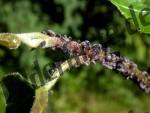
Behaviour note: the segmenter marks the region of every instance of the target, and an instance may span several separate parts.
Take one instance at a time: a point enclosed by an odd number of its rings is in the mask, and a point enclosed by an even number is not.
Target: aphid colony
[[[73,65],[79,65],[84,64],[89,65],[90,63],[94,63],[97,61],[99,61],[103,65],[108,68],[121,73],[126,79],[130,79],[137,83],[140,87],[143,90],[148,93],[150,93],[150,75],[149,71],[143,71],[145,72],[140,71],[135,63],[120,55],[120,52],[112,52],[111,53],[110,48],[106,48],[104,47],[100,44],[90,44],[90,42],[88,41],[78,42],[80,41],[72,41],[70,37],[64,36],[59,34],[55,34],[53,31],[49,30],[47,31],[41,32],[51,37],[53,37],[57,40],[55,46],[54,45],[53,49],[58,49],[58,48],[65,52],[67,52],[75,56],[79,56],[82,57],[83,60],[78,59],[74,59],[77,63]],[[61,65],[56,67],[58,70],[62,70],[60,72],[61,75],[63,72]],[[44,46],[44,42],[43,43],[42,41],[41,46]],[[68,65],[73,66],[68,62],[67,61]]]

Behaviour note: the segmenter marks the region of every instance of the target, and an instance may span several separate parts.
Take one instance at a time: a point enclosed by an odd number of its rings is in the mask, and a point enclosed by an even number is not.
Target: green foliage
[[[41,31],[44,29],[51,29],[59,33],[67,34],[73,37],[74,40],[89,40],[92,42],[96,42],[101,43],[106,46],[109,46],[115,50],[120,51],[123,56],[126,56],[140,65],[140,68],[145,70],[149,65],[150,49],[150,36],[145,34],[141,34],[137,32],[130,34],[127,29],[125,22],[125,19],[115,7],[109,1],[103,0],[70,0],[69,2],[66,0],[18,0],[0,0],[0,32],[26,32]],[[82,67],[65,72],[64,74],[54,88],[54,94],[50,96],[49,108],[52,113],[59,113],[76,112],[81,113],[85,112],[94,113],[104,112],[105,113],[114,113],[118,112],[125,113],[132,109],[137,113],[150,112],[149,103],[150,105],[150,100],[149,95],[147,95],[141,91],[133,84],[129,81],[124,80],[120,75],[106,69],[99,64],[98,64],[87,67]],[[24,45],[15,51],[9,50],[1,46],[0,49],[0,80],[6,74],[10,72],[20,72],[23,77],[27,77],[36,72],[37,79],[39,75],[34,68],[34,61],[37,59],[42,70],[45,65],[49,63],[52,65],[55,62],[64,60],[71,56],[65,54],[58,50],[57,52],[49,49],[41,50],[42,49],[32,50]],[[118,3],[128,8],[118,7],[125,14],[126,18],[131,17],[128,7],[131,1],[135,10],[140,10],[149,6],[149,1],[146,0],[142,3],[145,5],[138,6],[138,3],[132,3],[136,0],[121,1],[113,0],[113,3]],[[5,100],[4,95],[0,92],[0,105],[1,113],[5,113]],[[148,33],[150,29],[149,26],[142,27],[138,17],[138,13],[135,11],[141,31]],[[146,18],[149,18],[149,14]]]
[[[0,108],[2,113],[5,113],[6,103],[5,97],[3,91],[3,90],[0,86],[0,106],[1,104]]]
[[[137,29],[142,32],[150,34],[150,15],[149,15],[150,13],[149,4],[148,0],[139,0],[141,1],[137,0],[111,0],[111,1],[120,11],[127,19],[132,20],[132,23],[134,23]]]

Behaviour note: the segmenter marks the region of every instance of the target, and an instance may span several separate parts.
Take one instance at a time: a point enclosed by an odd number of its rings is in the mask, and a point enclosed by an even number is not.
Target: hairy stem
[[[131,61],[125,57],[121,56],[119,52],[111,52],[109,48],[106,48],[104,47],[100,44],[91,44],[90,42],[86,41],[82,42],[72,41],[69,37],[60,35],[61,34],[56,34],[52,31],[50,30],[39,33],[38,32],[32,33],[19,33],[21,34],[4,33],[0,34],[0,44],[12,49],[14,49],[18,48],[21,42],[33,48],[40,47],[45,48],[49,47],[55,49],[59,48],[60,49],[65,52],[69,52],[69,53],[74,55],[75,56],[82,56],[86,55],[89,60],[89,61],[94,63],[97,61],[101,63],[104,66],[115,71],[122,73],[122,75],[128,79],[130,79],[137,83],[140,87],[143,90],[148,93],[150,93],[150,73],[146,71],[142,71],[138,68],[137,64]],[[56,79],[51,80],[51,84],[49,81],[46,86],[48,89],[54,85],[58,78],[59,78],[60,74],[58,76],[58,71],[55,71],[54,75],[53,76],[55,75]],[[66,63],[64,62],[65,63],[61,64],[63,68],[61,69],[64,71],[68,68]]]
[[[53,35],[55,38],[58,37],[56,40],[57,40],[57,42],[55,46],[55,48],[58,48],[65,52],[68,52],[76,56],[81,55],[85,55],[91,60],[89,61],[94,63],[97,61],[101,63],[104,66],[115,71],[117,71],[121,73],[125,78],[130,79],[137,83],[140,87],[143,90],[147,93],[150,93],[150,73],[146,71],[142,71],[138,68],[137,64],[132,61],[131,61],[125,57],[121,56],[120,53],[121,52],[111,52],[109,48],[102,47],[102,45],[100,44],[90,44],[90,42],[89,41],[79,42],[74,41],[70,40],[70,38],[56,34],[57,35]],[[43,34],[45,34],[51,36],[51,32],[48,31]]]
[[[51,89],[52,87],[57,81],[61,76],[61,74],[62,76],[64,72],[72,67],[77,67],[83,64],[87,64],[86,65],[90,63],[90,61],[86,55],[81,55],[83,56],[78,56],[65,61],[58,66],[53,70],[53,73],[50,77],[49,83],[48,81],[44,86],[47,90]]]

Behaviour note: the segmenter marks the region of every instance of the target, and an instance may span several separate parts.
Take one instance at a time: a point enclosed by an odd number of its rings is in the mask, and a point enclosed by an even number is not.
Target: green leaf
[[[6,113],[4,112],[11,113],[20,113],[21,110],[21,113],[25,113],[29,112],[33,103],[34,99],[35,90],[34,86],[33,86],[26,81],[19,73],[12,73],[5,75],[0,82],[0,109],[1,113]]]
[[[5,113],[6,103],[6,101],[5,96],[3,92],[2,86],[0,86],[0,107],[1,113]]]
[[[35,99],[31,110],[30,113],[46,113],[46,109],[48,104],[48,90],[43,87],[39,87],[41,88],[36,89]]]
[[[118,8],[122,15],[123,15],[134,24],[138,31],[145,33],[146,33],[150,34],[150,7],[149,9],[150,4],[149,0],[111,0],[112,3]]]

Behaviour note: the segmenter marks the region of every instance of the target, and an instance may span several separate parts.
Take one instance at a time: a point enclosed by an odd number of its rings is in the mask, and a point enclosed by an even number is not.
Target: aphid
[[[70,51],[68,52],[72,52],[72,51],[71,47],[70,49],[67,48],[67,45],[72,41],[68,41],[64,43],[62,47],[63,51],[66,52],[69,50]]]
[[[68,35],[64,35],[63,37],[62,35],[62,39],[66,41],[70,41],[70,39],[66,36]]]
[[[115,69],[117,70],[121,69],[122,65],[122,60],[120,60],[116,62],[116,66]]]
[[[98,50],[102,49],[102,45],[100,44],[93,44],[92,47],[98,49]]]
[[[79,55],[83,55],[84,53],[84,47],[82,46],[80,46],[80,50],[79,48],[80,51],[76,54]]]
[[[40,33],[47,34],[47,30],[45,30]]]
[[[84,64],[88,66],[90,64],[90,60],[87,55],[83,55],[85,56],[82,56],[83,62],[82,64]]]
[[[48,30],[47,33],[49,36],[56,36],[56,33],[54,31],[50,30]]]
[[[110,48],[108,48],[102,47],[102,51],[106,53],[110,53]]]
[[[56,36],[55,32],[51,30],[45,30],[47,31],[42,31],[42,33],[53,37]]]
[[[49,81],[51,81],[55,79],[56,78],[58,77],[56,76],[51,76],[49,79]]]
[[[81,41],[79,40],[77,40],[77,43],[81,43]],[[71,37],[71,39],[72,39],[72,38]]]
[[[112,58],[112,57],[110,54],[106,56],[106,58],[109,62]]]
[[[61,38],[63,36],[60,34],[56,34],[56,38],[57,37]]]
[[[68,38],[67,35],[62,36],[67,39]]]
[[[75,58],[76,63],[76,67],[79,67],[81,64],[80,58],[78,57]]]
[[[150,82],[150,72],[149,74],[146,70],[145,72],[144,70],[143,75],[145,75],[145,77],[149,79]]]
[[[101,44],[94,44],[92,46],[93,50],[96,54],[100,54],[99,53],[102,48]]]
[[[95,60],[90,61],[94,64],[96,64]]]
[[[146,93],[150,93],[150,87],[146,87],[145,90]]]
[[[40,44],[40,47],[44,48],[46,44],[46,41],[42,41]]]
[[[86,40],[86,41],[81,42],[81,45],[85,48],[90,48],[90,42]]]
[[[86,66],[90,65],[90,62],[89,61],[85,61],[84,63]]]
[[[56,62],[55,64],[56,68],[54,69],[58,69],[59,75],[62,75],[64,72],[61,65],[63,63],[61,62]]]
[[[56,47],[51,47],[52,50],[56,50]]]
[[[114,54],[119,57],[120,57],[120,52],[118,51],[113,52],[111,53]]]
[[[146,86],[141,80],[140,84],[139,84],[142,89],[145,89],[146,87]]]
[[[69,64],[69,69],[73,66],[72,62],[69,58],[69,60],[67,60],[68,66]]]
[[[69,36],[68,39],[72,40],[71,39],[73,38]]]

